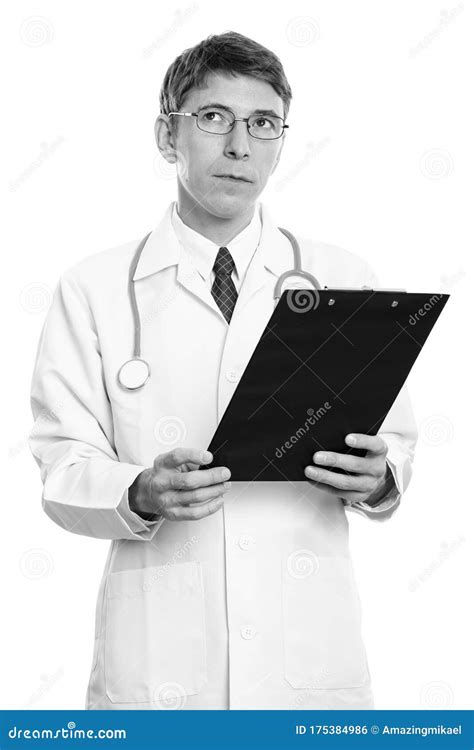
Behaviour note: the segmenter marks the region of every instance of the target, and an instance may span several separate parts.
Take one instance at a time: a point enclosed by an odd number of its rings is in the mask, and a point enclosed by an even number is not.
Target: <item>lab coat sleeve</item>
[[[42,504],[47,515],[61,527],[76,534],[106,539],[150,540],[164,521],[158,514],[147,521],[129,508],[128,489],[146,467],[119,461],[115,450],[112,412],[105,385],[98,337],[93,316],[85,295],[70,269],[60,279],[54,291],[52,303],[41,332],[31,384],[31,408],[35,422],[28,438],[30,449],[40,469],[43,485]]]
[[[418,430],[408,390],[405,383],[401,389],[379,430],[377,434],[386,442],[388,449],[386,460],[394,479],[394,484],[375,506],[371,506],[363,501],[345,506],[348,510],[364,516],[372,520],[383,521],[389,520],[400,505],[402,496],[408,487],[412,476],[415,449],[418,438]],[[374,288],[381,287],[378,278],[371,268],[367,265],[366,279],[362,284]]]

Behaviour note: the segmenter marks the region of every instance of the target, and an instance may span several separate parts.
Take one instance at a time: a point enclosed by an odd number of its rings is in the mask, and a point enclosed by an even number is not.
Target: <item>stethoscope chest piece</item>
[[[140,358],[136,357],[125,362],[120,368],[118,374],[119,383],[125,388],[129,390],[135,390],[144,386],[150,377],[150,368],[147,362]]]

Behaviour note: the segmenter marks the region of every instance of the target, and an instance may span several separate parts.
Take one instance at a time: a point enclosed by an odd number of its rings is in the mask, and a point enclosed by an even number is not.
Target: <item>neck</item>
[[[251,223],[255,210],[255,204],[251,205],[246,212],[235,217],[223,218],[210,213],[179,186],[178,191],[178,195],[177,208],[180,219],[188,226],[214,243],[220,246],[226,245],[246,227]]]

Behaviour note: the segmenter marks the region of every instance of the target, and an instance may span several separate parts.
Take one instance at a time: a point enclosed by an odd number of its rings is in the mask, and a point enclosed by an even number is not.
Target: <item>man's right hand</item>
[[[130,509],[145,518],[158,514],[166,519],[176,521],[201,519],[219,510],[223,503],[225,493],[232,485],[227,481],[231,474],[227,467],[214,467],[208,470],[198,470],[199,466],[213,460],[210,452],[197,449],[179,447],[169,452],[156,457],[152,468],[147,469],[140,473],[128,491]]]

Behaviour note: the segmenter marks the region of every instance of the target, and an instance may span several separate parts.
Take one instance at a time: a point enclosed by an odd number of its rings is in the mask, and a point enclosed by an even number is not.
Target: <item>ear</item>
[[[170,120],[169,116],[161,114],[156,118],[154,129],[157,146],[161,154],[169,163],[173,164],[177,162],[177,151],[175,145],[175,138],[172,132]]]

